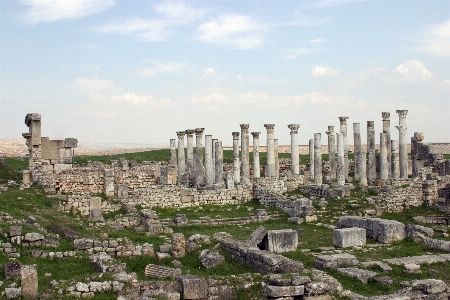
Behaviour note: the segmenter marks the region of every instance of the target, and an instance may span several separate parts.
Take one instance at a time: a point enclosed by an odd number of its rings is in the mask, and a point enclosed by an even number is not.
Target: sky
[[[205,127],[205,133],[223,141],[223,145],[232,145],[232,132],[240,130],[239,124],[250,124],[250,132],[261,132],[260,144],[265,146],[266,132],[263,124],[275,124],[275,135],[281,146],[290,144],[289,124],[300,124],[299,144],[308,144],[314,133],[322,133],[322,145],[327,143],[327,126],[332,125],[339,131],[339,116],[348,116],[349,144],[352,140],[353,123],[361,123],[362,142],[366,142],[366,121],[375,121],[377,144],[382,127],[381,112],[391,112],[391,139],[398,139],[398,116],[395,110],[407,110],[408,137],[419,131],[424,132],[426,142],[450,142],[450,1],[363,1],[341,0],[293,1],[222,0],[192,1],[50,0],[0,0],[0,138],[20,138],[23,132],[29,132],[23,120],[27,113],[40,113],[42,117],[42,136],[53,138],[76,137],[80,143],[137,143],[169,146],[169,140],[177,138],[176,131]]]

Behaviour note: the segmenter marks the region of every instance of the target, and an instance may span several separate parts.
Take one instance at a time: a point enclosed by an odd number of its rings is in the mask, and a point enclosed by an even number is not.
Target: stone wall
[[[81,251],[85,251],[90,254],[95,253],[100,253],[105,252],[112,256],[122,257],[139,256],[143,255],[150,256],[154,256],[154,248],[152,244],[134,245],[131,241],[126,238],[122,238],[107,240],[87,239],[74,239],[74,246],[75,250]]]
[[[60,200],[59,205],[59,209],[64,212],[68,213],[79,214],[83,216],[89,216],[90,212],[89,204],[92,197],[90,193],[86,192],[87,193],[83,193],[68,195],[60,195],[56,197]],[[103,200],[101,205],[102,213],[114,212],[120,210],[122,206],[120,203],[116,203],[109,201]]]

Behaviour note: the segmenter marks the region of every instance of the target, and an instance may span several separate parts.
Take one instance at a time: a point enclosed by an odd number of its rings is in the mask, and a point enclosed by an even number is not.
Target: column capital
[[[416,138],[418,142],[422,142],[424,138],[424,136],[423,132],[414,132],[414,138]]]
[[[328,131],[330,132],[334,132],[334,126],[328,126]]]
[[[274,131],[275,124],[264,124],[264,126],[267,130],[267,132],[269,132],[273,133]]]
[[[342,117],[338,117],[340,121],[341,126],[342,125],[346,125],[347,123],[347,119],[349,119],[349,117],[347,116],[340,116]]]
[[[27,127],[29,127],[31,123],[31,121],[40,121],[41,119],[41,115],[37,113],[30,113],[26,115],[25,120],[25,125],[26,123]]]
[[[406,118],[408,111],[409,110],[396,110],[396,113],[400,116],[398,117],[402,119]]]
[[[291,130],[291,133],[298,133],[298,129],[300,128],[300,124],[290,124],[286,126]]]
[[[255,138],[259,138],[259,136],[261,132],[251,132],[251,133],[254,139]]]
[[[188,137],[192,137],[195,132],[195,130],[193,129],[189,129],[185,130],[185,132]]]
[[[249,124],[240,124],[241,131],[244,132],[248,132],[249,126]]]
[[[178,139],[184,139],[185,133],[186,135],[185,131],[177,131],[176,133],[178,137]]]
[[[240,133],[238,132],[232,132],[233,139],[239,139],[239,137]]]
[[[390,112],[382,112],[382,120],[385,121],[389,121],[390,119]]]
[[[195,128],[195,133],[198,137],[199,136],[203,135],[203,133],[205,129],[206,128]]]
[[[367,121],[367,127],[372,127],[373,129],[374,125],[374,121]]]

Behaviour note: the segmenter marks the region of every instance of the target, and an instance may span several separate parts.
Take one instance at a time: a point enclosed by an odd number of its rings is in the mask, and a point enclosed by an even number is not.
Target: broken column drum
[[[205,186],[208,187],[212,187],[214,183],[214,171],[213,158],[212,151],[213,153],[212,136],[210,135],[205,135]]]
[[[178,140],[178,178],[180,178],[180,175],[184,174],[186,172],[185,165],[185,160],[184,145],[184,141],[185,131],[179,131],[177,132]]]
[[[235,183],[239,183],[240,181],[240,169],[239,150],[239,132],[232,132],[233,140],[233,169],[234,181]]]
[[[386,141],[387,139],[386,146],[386,152],[388,153],[387,157],[388,165],[388,175],[390,178],[391,170],[390,172],[391,161],[389,153],[390,153],[391,149],[391,145],[390,128],[390,112],[382,112],[383,132],[384,133],[386,134]]]
[[[348,146],[347,127],[347,120],[350,117],[346,116],[341,116],[340,118],[339,116],[340,124],[340,131],[343,135],[344,156],[344,168],[345,180],[348,181],[349,166],[348,157]]]
[[[343,134],[341,133],[336,133],[337,149],[337,185],[342,187],[345,183],[345,174],[344,169],[345,165],[344,160],[344,151],[343,138]]]
[[[187,138],[187,142],[186,161],[186,168],[188,172],[193,173],[194,171],[194,160],[193,141],[193,136],[195,132],[193,129],[189,129],[185,131]]]
[[[368,181],[373,182],[376,178],[376,162],[375,141],[374,121],[367,121],[367,138],[368,160]]]
[[[249,184],[250,182],[250,174],[249,153],[249,124],[240,124],[241,132],[241,182],[244,184]]]
[[[265,124],[264,127],[266,128],[267,132],[267,176],[270,177],[275,177],[275,173],[276,169],[275,164],[274,141],[274,128],[275,124]]]
[[[204,183],[205,175],[205,170],[203,162],[203,156],[202,139],[204,128],[197,128],[195,129],[196,141],[196,150],[194,164],[195,182],[195,186],[202,186]]]
[[[255,178],[259,178],[260,176],[260,168],[259,149],[259,138],[260,132],[251,132],[251,133],[253,137],[253,177]]]
[[[336,179],[336,170],[335,149],[335,141],[334,130],[334,126],[328,126],[328,131],[326,131],[326,133],[328,137],[328,156],[330,172],[330,178],[332,179]]]
[[[169,164],[172,165],[177,165],[177,161],[176,146],[176,140],[174,139],[170,139],[170,157]]]
[[[408,157],[407,150],[407,131],[406,118],[408,111],[409,110],[396,110],[396,112],[399,116],[399,126],[395,126],[399,131],[399,157],[400,175],[400,179],[404,179],[408,178],[408,165],[407,161]]]
[[[291,168],[292,174],[297,175],[300,173],[299,166],[299,159],[298,138],[298,129],[300,128],[300,124],[292,124],[288,125],[288,127],[291,131],[290,130],[291,140]]]
[[[386,143],[387,145],[386,134],[384,133],[380,133],[380,179],[384,179],[384,180],[388,179],[388,172],[389,170],[388,165],[387,154],[387,150]]]
[[[399,153],[398,140],[392,140],[391,143],[391,178],[394,180],[398,180],[400,176],[399,167]]]
[[[322,164],[321,137],[321,133],[315,133],[314,136],[314,184],[318,185],[322,185]]]
[[[310,168],[309,166],[310,172],[310,179],[314,179],[314,144],[314,139],[310,139],[309,142],[309,156],[310,164],[309,162]]]

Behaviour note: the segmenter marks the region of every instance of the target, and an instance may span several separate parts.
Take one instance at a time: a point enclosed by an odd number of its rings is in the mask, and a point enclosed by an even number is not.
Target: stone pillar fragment
[[[217,141],[215,145],[215,175],[215,184],[220,187],[224,187],[223,167],[223,152],[222,141]]]
[[[206,135],[205,138],[205,186],[208,187],[212,187],[214,183],[214,174],[213,169],[214,171],[212,152],[213,152],[212,137],[211,135]]]
[[[196,187],[201,186],[204,184],[205,178],[205,168],[203,162],[203,155],[202,138],[204,130],[204,128],[197,128],[195,129],[196,141],[196,150],[194,162],[195,184]]]
[[[249,124],[240,124],[241,132],[241,183],[244,184],[249,184],[250,182],[250,166],[249,161],[250,163],[249,156]]]
[[[253,178],[259,178],[260,176],[260,167],[259,148],[259,138],[260,132],[251,132],[251,133],[253,137]]]
[[[354,144],[354,179],[359,182],[359,176],[360,176],[359,172],[360,170],[358,165],[359,163],[359,157],[361,154],[361,138],[360,127],[360,123],[353,123]]]
[[[386,143],[387,145],[386,134],[384,133],[380,133],[380,176],[379,174],[380,179],[384,179],[384,180],[388,179],[388,174],[389,168],[388,170],[387,152]]]
[[[193,173],[194,171],[194,155],[193,136],[195,132],[195,130],[191,129],[189,129],[185,131],[185,133],[187,137],[187,142],[186,161],[186,171],[190,173]]]
[[[309,166],[310,172],[310,179],[313,180],[314,178],[315,170],[314,172],[315,167],[314,154],[314,139],[310,139],[309,142],[309,157],[310,163],[309,161],[310,168]]]
[[[328,131],[326,131],[326,133],[328,137],[328,157],[330,169],[330,178],[332,179],[336,179],[336,169],[335,150],[335,143],[334,126],[328,126]]]
[[[114,195],[115,188],[114,177],[114,169],[110,168],[112,169],[104,169],[104,181],[105,195],[108,197],[113,197]]]
[[[391,143],[391,178],[394,180],[398,180],[400,176],[399,165],[399,155],[398,140],[392,140]]]
[[[322,163],[321,138],[321,134],[319,133],[315,133],[314,136],[314,184],[318,185],[322,185]]]
[[[185,157],[184,148],[184,141],[185,131],[179,131],[177,132],[178,140],[178,176],[179,180],[181,179],[181,175],[185,173],[186,171]]]
[[[376,162],[375,141],[374,121],[367,121],[367,138],[368,160],[368,180],[369,182],[373,182],[376,178]]]
[[[275,165],[275,178],[279,178],[279,152],[278,143],[278,139],[274,139],[274,147]]]
[[[177,164],[176,146],[176,140],[174,139],[170,139],[170,157],[169,164],[172,165],[176,166]]]
[[[235,183],[239,183],[240,181],[240,168],[239,149],[239,132],[234,132],[232,133],[233,139],[233,169],[234,181]]]
[[[388,167],[388,172],[390,178],[391,170],[390,172],[391,161],[391,157],[389,154],[391,151],[391,146],[390,127],[390,112],[382,112],[383,132],[384,133],[386,134],[387,143],[386,144],[386,152],[388,153],[387,157]]]
[[[291,131],[290,130],[291,140],[291,168],[292,174],[297,175],[300,173],[299,166],[299,159],[298,138],[298,129],[300,128],[300,124],[289,124],[288,127]]]
[[[347,120],[350,117],[346,116],[341,116],[340,118],[339,116],[340,124],[340,131],[343,135],[344,156],[344,169],[346,183],[348,180],[349,167],[348,156],[348,146],[347,127]]]
[[[408,163],[407,158],[408,160],[407,145],[407,131],[406,118],[408,111],[409,110],[396,110],[396,112],[399,116],[399,126],[395,126],[399,131],[399,156],[400,174],[400,178],[403,179],[407,179],[408,177]]]
[[[267,130],[267,176],[270,177],[275,177],[276,169],[275,163],[274,142],[274,128],[275,124],[265,124],[264,126]]]
[[[22,265],[21,270],[21,282],[22,298],[25,299],[37,299],[38,297],[38,276],[36,268],[32,265]]]
[[[176,258],[180,258],[185,256],[186,252],[186,241],[184,235],[181,233],[173,233],[171,236],[171,243],[172,247],[171,252],[173,257]]]
[[[345,166],[344,159],[344,151],[343,138],[343,134],[341,133],[336,133],[337,149],[337,185],[342,187],[345,183],[345,174],[344,170]]]

